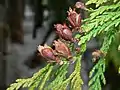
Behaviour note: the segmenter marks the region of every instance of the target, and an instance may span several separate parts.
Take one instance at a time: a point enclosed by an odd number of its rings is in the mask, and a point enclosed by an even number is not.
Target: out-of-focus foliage
[[[120,42],[117,40],[120,40],[120,37],[119,39],[117,38],[119,33],[120,27],[119,29],[120,23],[120,4],[119,0],[89,0],[86,4],[88,5],[93,3],[96,4],[97,9],[95,9],[90,13],[90,17],[84,20],[83,29],[86,30],[87,34],[81,38],[81,42],[80,40],[79,45],[83,44],[81,43],[86,43],[86,41],[88,41],[93,37],[97,37],[100,33],[103,39],[104,37],[104,40],[102,46],[100,50],[106,54],[108,53],[108,49],[110,55],[114,61],[114,62],[119,61],[119,57],[118,46]],[[96,64],[90,72],[90,78],[91,78],[89,82],[90,88],[90,90],[101,90],[101,81],[102,81],[104,85],[106,81],[105,80],[104,74],[105,70],[105,58],[101,58]],[[112,2],[112,4],[107,3],[109,2]],[[120,64],[120,63],[116,62],[119,64]],[[108,59],[107,61],[109,61]]]

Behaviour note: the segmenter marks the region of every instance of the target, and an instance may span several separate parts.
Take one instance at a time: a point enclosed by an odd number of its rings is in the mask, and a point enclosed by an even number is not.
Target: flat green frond
[[[93,37],[97,37],[95,36],[98,35],[102,32],[103,34],[103,32],[107,32],[108,31],[109,33],[109,29],[110,29],[115,26],[116,27],[120,25],[120,11],[118,12],[106,12],[99,16],[98,15],[95,19],[88,21],[90,22],[86,21],[88,23],[82,26],[83,30],[85,29],[87,32],[87,34],[85,36],[81,37],[81,39],[79,43],[78,44],[80,45],[87,42],[88,41]]]
[[[83,84],[80,74],[81,64],[80,59],[81,61],[81,56],[77,55],[76,58],[75,63],[76,61],[75,69],[73,73],[67,78],[66,77],[66,76],[68,69],[69,64],[67,62],[65,65],[65,63],[62,65],[58,67],[54,66],[50,64],[49,64],[38,72],[33,75],[33,77],[26,79],[18,79],[17,78],[16,83],[11,84],[9,88],[6,90],[17,90],[22,87],[23,88],[29,88],[29,90],[36,90],[34,89],[43,90],[66,90],[67,86],[72,82],[70,81],[74,81],[73,86],[74,90],[77,88],[77,89],[81,89],[81,85]],[[57,68],[57,71],[54,71],[53,67],[54,69],[54,67]],[[86,48],[85,46],[84,48]],[[51,80],[52,78],[52,82]]]
[[[98,62],[93,68],[90,72],[90,77],[89,75],[90,79],[89,83],[90,89],[88,90],[93,90],[95,87],[96,89],[94,90],[100,90],[102,89],[98,89],[101,87],[101,80],[102,82],[102,83],[106,84],[105,77],[104,78],[105,66],[105,60],[104,59],[100,59]],[[98,86],[99,88],[97,88]],[[103,68],[104,68],[104,69],[103,70]]]
[[[53,82],[52,80],[49,85],[46,86],[45,90],[51,90],[49,89],[55,90],[55,89],[57,86],[58,85],[62,83],[66,78],[66,75],[68,71],[68,68],[69,64],[65,64],[63,65],[60,67],[59,67],[54,76]]]
[[[83,82],[80,75],[81,67],[81,66],[80,62],[81,64],[80,59],[79,57],[78,60],[77,60],[75,69],[76,71],[76,75],[72,78],[71,83],[71,90],[81,90],[81,86],[83,83]]]
[[[81,59],[81,56],[77,56],[76,61],[75,59],[76,62],[75,69],[71,75],[66,79],[60,83],[57,83],[57,85],[53,86],[52,90],[66,90],[69,84],[71,84],[70,87],[71,85],[71,89],[69,90],[81,90],[81,86],[83,83],[83,82],[80,75],[81,67],[81,61],[80,63]]]
[[[34,90],[34,88],[38,86],[44,74],[48,71],[51,66],[49,63],[48,65],[36,73],[34,74],[32,78],[24,79],[18,79],[17,78],[16,83],[11,84],[9,88],[6,89],[9,90],[17,90],[22,87],[24,88],[27,87],[25,88],[30,87],[34,87],[33,90]]]
[[[116,11],[119,7],[120,9],[120,3],[111,5],[106,6],[102,6],[97,9],[95,9],[93,13],[90,14],[90,18],[93,19],[97,16],[103,14],[105,12],[112,11]]]
[[[101,81],[105,86],[106,82],[105,77],[104,78],[105,66],[105,60],[106,59],[103,58],[99,59],[99,60],[97,64],[96,64],[90,72],[90,76],[89,74],[90,80],[89,82],[90,90],[93,90],[95,87],[95,90],[102,90],[101,87]],[[110,31],[109,29],[109,32],[107,32],[104,39],[103,44],[100,50],[104,53],[107,54],[108,51],[111,44],[112,43],[116,33],[116,30],[114,30],[114,32],[112,27]]]
[[[89,1],[85,4],[87,5],[92,4],[96,4],[96,7],[100,7],[99,6],[108,2],[112,2],[115,3],[120,0],[87,0]]]
[[[46,82],[47,82],[48,78],[50,78],[51,72],[53,68],[53,66],[51,66],[44,77],[40,85],[39,86],[38,90],[43,90],[44,87]]]

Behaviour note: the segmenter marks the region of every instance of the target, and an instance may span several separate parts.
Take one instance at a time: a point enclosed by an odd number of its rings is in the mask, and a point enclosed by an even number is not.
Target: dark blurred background
[[[67,12],[69,8],[69,5],[73,7],[76,1],[79,1],[77,0],[0,0],[0,90],[4,90],[13,82],[18,78],[23,78],[32,76],[32,74],[36,72],[46,64],[43,58],[39,56],[38,57],[38,53],[36,49],[39,44],[42,44],[47,43],[48,45],[52,45],[53,40],[58,38],[55,33],[54,26],[54,24],[59,23],[61,23],[65,21],[67,16]],[[82,62],[82,76],[84,81],[83,90],[88,90],[88,85],[87,87],[88,81],[88,73],[92,65],[91,61],[90,60],[91,56],[91,52],[95,50],[95,49],[99,47],[99,45],[96,39],[92,39],[88,44],[88,48],[86,53],[85,54],[84,59]],[[88,15],[84,13],[86,12],[81,11],[81,15],[83,19],[85,17]],[[78,0],[84,2],[86,2],[83,0]],[[71,65],[70,69],[73,68]],[[107,90],[111,90],[109,89],[104,89]]]
[[[73,0],[0,0],[0,90],[4,90],[13,82],[18,78],[23,78],[32,76],[33,73],[36,72],[45,65],[44,60],[42,57],[38,56],[38,53],[36,49],[39,44],[42,44],[47,43],[48,45],[52,45],[52,41],[56,38],[57,38],[55,33],[54,31],[53,24],[58,22],[59,23],[63,22],[66,18],[69,5],[72,5],[76,2]]]

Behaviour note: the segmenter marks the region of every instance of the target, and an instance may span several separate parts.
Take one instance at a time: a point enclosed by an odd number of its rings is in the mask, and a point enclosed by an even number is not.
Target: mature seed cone
[[[62,25],[63,24],[57,24],[55,25],[56,31],[56,32],[59,36],[60,37],[65,40],[68,41],[72,41],[73,43],[74,39],[72,37],[72,31],[68,28],[66,24]]]
[[[56,62],[60,64],[64,63],[62,61],[61,62],[59,58],[54,55],[54,53],[53,49],[45,44],[44,46],[39,45],[38,47],[38,51],[39,51],[41,56],[43,56],[46,60],[47,58],[48,62]]]
[[[69,8],[68,15],[68,17],[67,18],[70,23],[72,27],[72,28],[76,30],[76,29],[80,28],[81,24],[81,15],[76,12],[77,11],[70,9],[72,8]]]
[[[76,8],[82,9],[86,9],[85,5],[83,4],[85,3],[80,2],[76,2],[75,7]]]
[[[70,50],[67,46],[68,45],[66,45],[62,42],[59,40],[58,41],[54,41],[54,44],[53,44],[55,47],[55,49],[58,54],[59,56],[59,54],[69,59],[73,57],[72,56]]]
[[[47,59],[54,60],[55,58],[55,56],[53,52],[53,49],[48,46],[46,44],[43,46],[39,45],[38,48],[39,53],[40,51],[41,56],[42,56]]]

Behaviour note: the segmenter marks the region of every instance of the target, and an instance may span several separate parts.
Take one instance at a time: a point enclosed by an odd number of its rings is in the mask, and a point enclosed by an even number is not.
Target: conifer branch
[[[11,84],[9,88],[7,88],[7,90],[17,90],[22,87],[25,88],[25,87],[31,87],[32,86],[32,87],[37,87],[42,77],[43,77],[44,73],[46,73],[51,65],[49,63],[47,66],[38,71],[37,73],[34,74],[32,78],[28,78],[28,79],[18,79],[16,80],[16,83]],[[37,86],[36,86],[36,81],[37,81]],[[37,81],[39,79],[39,81]],[[33,86],[32,86],[33,85]]]
[[[51,72],[53,68],[53,66],[51,66],[44,77],[41,84],[39,86],[39,90],[43,90],[43,88],[46,82],[50,76]]]
[[[87,42],[91,40],[93,37],[97,37],[101,34],[103,36],[103,40],[102,45],[99,51],[98,56],[96,59],[97,60],[91,71],[89,76],[90,78],[89,84],[90,88],[90,90],[102,90],[102,85],[100,84],[106,84],[106,81],[104,76],[105,68],[105,57],[109,50],[110,46],[115,39],[115,35],[119,32],[118,28],[120,27],[120,1],[118,0],[88,0],[87,5],[94,3],[96,4],[97,9],[95,9],[91,11],[87,8],[86,10],[90,11],[90,15],[88,19],[83,20],[83,23],[81,27],[81,19],[80,17],[78,18],[81,15],[77,13],[74,10],[70,9],[68,16],[69,21],[74,31],[78,29],[82,28],[84,34],[82,35],[79,29],[78,32],[80,32],[74,36],[76,37],[72,37],[72,32],[66,24],[62,25],[63,24],[58,24],[55,26],[57,30],[57,32],[62,39],[72,42],[67,45],[59,40],[58,41],[54,41],[55,43],[56,50],[54,50],[50,47],[46,45],[43,46],[39,45],[38,49],[42,56],[49,60],[47,61],[52,61],[57,64],[49,64],[45,67],[33,75],[33,77],[25,79],[17,79],[15,83],[11,84],[9,88],[6,90],[17,90],[20,88],[29,88],[29,90],[36,90],[34,89],[43,90],[66,90],[70,85],[70,90],[81,90],[81,87],[83,83],[82,79],[80,75],[81,69],[81,59],[83,54],[86,50],[86,46]],[[74,59],[75,65],[74,71],[70,75],[69,77],[66,76],[68,71],[68,68],[71,63],[68,61],[70,58]],[[78,51],[74,49],[74,44],[76,43],[77,39],[79,39],[77,43],[79,45],[80,51],[78,49]],[[71,51],[74,52],[74,56],[72,56]],[[109,1],[113,3],[111,4],[106,3]],[[83,5],[82,9],[86,8]],[[80,6],[84,4],[79,3],[77,4],[81,4]],[[71,17],[72,15],[77,17],[72,17]],[[58,53],[56,55],[54,51]],[[100,54],[101,51],[103,55]],[[77,18],[77,23],[76,24],[76,20]]]
[[[93,68],[90,72],[90,76],[89,77],[91,78],[89,82],[90,90],[94,90],[92,89],[97,90],[102,90],[101,85],[101,80],[104,85],[106,84],[105,76],[104,78],[105,66],[105,58],[103,57],[101,58],[100,58],[98,62]],[[107,36],[106,34],[103,42],[103,44],[100,50],[105,54],[107,54],[108,51],[110,46],[113,41],[117,31],[115,29],[114,32],[112,27],[111,30],[110,29],[108,33],[107,31]]]

